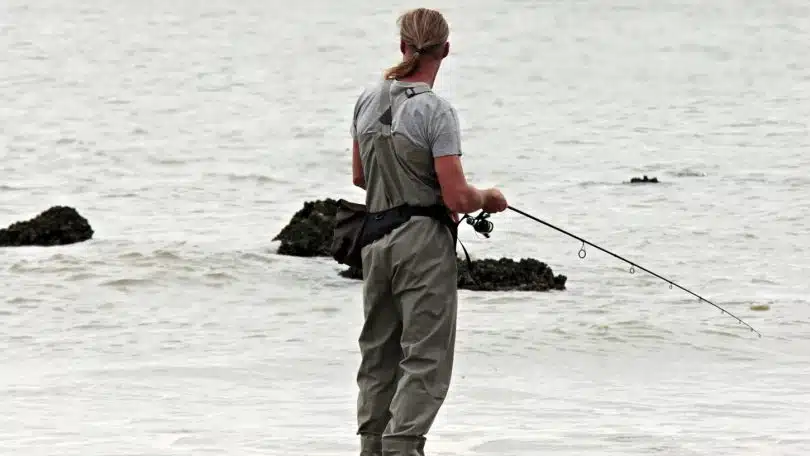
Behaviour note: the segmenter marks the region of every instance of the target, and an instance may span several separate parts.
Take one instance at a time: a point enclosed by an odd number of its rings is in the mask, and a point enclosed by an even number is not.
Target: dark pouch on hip
[[[338,206],[331,250],[334,259],[339,263],[358,268],[362,268],[362,248],[380,239],[405,223],[414,215],[421,215],[425,211],[420,208],[415,209],[407,205],[396,207],[381,212],[367,213],[365,205],[349,202],[342,199],[338,201]]]
[[[362,204],[350,202],[340,198],[337,203],[338,207],[335,218],[335,222],[331,247],[331,253],[333,257],[338,263],[347,265],[351,267],[361,268],[362,264],[361,251],[362,247],[361,243],[366,220],[366,206]]]

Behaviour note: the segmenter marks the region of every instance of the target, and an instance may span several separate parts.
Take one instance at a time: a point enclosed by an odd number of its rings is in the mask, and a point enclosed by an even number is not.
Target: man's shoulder
[[[372,82],[369,82],[364,85],[357,96],[356,102],[358,106],[368,102],[379,94],[381,87],[382,81],[376,81]]]
[[[421,111],[434,115],[439,115],[451,112],[455,112],[455,109],[450,101],[439,94],[425,84],[419,83],[409,85],[405,85],[402,90],[406,90],[409,86],[417,90],[417,95],[413,96],[411,100],[415,105],[419,106]]]
[[[420,96],[424,96],[422,111],[426,114],[434,121],[446,126],[458,125],[458,114],[456,109],[452,103],[446,98],[432,90]]]
[[[458,118],[458,114],[456,109],[454,105],[447,99],[438,94],[434,94],[437,101],[436,103],[437,107],[436,106],[437,115],[442,116],[447,116],[451,117],[453,121],[457,123]]]
[[[453,104],[446,98],[432,90],[430,92],[435,104],[439,109],[443,111],[450,110],[455,110]]]

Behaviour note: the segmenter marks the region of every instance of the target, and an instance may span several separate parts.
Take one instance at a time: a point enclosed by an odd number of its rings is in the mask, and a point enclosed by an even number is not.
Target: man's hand
[[[484,203],[482,208],[485,212],[492,213],[502,212],[507,209],[508,204],[503,194],[497,188],[491,188],[484,191]]]

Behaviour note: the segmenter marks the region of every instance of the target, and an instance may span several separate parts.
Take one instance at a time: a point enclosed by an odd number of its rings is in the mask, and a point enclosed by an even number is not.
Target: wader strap
[[[431,90],[429,87],[421,86],[417,86],[419,87],[412,87],[405,89],[405,93],[408,98],[411,98],[415,96],[423,93],[428,92]]]
[[[445,206],[438,204],[430,206],[413,206],[406,203],[401,205],[377,212],[369,212],[365,214],[366,221],[360,241],[360,248],[372,243],[406,223],[414,216],[422,216],[431,218],[436,220],[450,230],[453,240],[454,246],[457,239],[457,226],[451,217],[449,212]]]
[[[380,91],[378,111],[381,115],[378,119],[378,131],[375,141],[374,154],[384,154],[388,155],[395,154],[395,148],[392,134],[393,106],[390,92],[393,81],[387,79],[382,82]],[[404,191],[400,176],[396,172],[383,166],[380,172],[383,177],[383,190],[387,204],[391,203],[389,195],[396,194],[403,195]],[[397,161],[397,157],[388,157],[377,160],[390,163]]]
[[[387,137],[391,135],[391,127],[393,118],[392,115],[392,106],[390,98],[390,92],[392,81],[390,80],[385,80],[382,84],[378,110],[380,114],[379,121],[382,125],[381,129],[384,137]]]
[[[385,80],[382,87],[378,111],[380,114],[379,121],[383,126],[383,132],[385,136],[389,136],[391,133],[391,127],[393,119],[392,106],[390,96],[391,80]],[[428,92],[432,89],[428,87],[422,86],[410,87],[405,90],[405,94],[408,99],[412,98],[420,94]]]

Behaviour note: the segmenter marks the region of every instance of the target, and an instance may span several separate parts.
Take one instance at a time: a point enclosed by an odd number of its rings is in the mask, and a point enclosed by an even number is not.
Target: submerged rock
[[[91,239],[94,233],[88,221],[77,212],[74,208],[65,206],[53,206],[30,220],[15,223],[4,229],[0,229],[0,247],[21,246],[49,246],[73,244]]]
[[[645,175],[641,178],[635,177],[631,178],[630,183],[659,183],[657,177],[650,178],[649,179],[647,175]]]
[[[518,261],[507,258],[499,259],[485,259],[472,261],[472,271],[470,271],[467,262],[459,260],[459,269],[458,288],[483,291],[535,291],[564,290],[567,277],[563,275],[555,275],[548,265],[535,259],[525,258]]]
[[[358,268],[350,267],[338,273],[341,277],[358,280],[362,280],[362,270]]]
[[[472,260],[472,271],[470,271],[467,261],[458,257],[458,288],[479,291],[536,291],[565,290],[567,277],[563,275],[554,275],[550,267],[544,263],[534,259],[527,258],[516,261],[509,258]],[[362,270],[354,268],[349,268],[339,272],[340,276],[351,279],[362,280]]]
[[[327,199],[303,203],[304,207],[294,214],[289,224],[282,229],[272,240],[281,242],[278,250],[278,254],[304,257],[331,256],[330,249],[332,239],[334,222],[337,211],[337,200]]]
[[[511,290],[534,291],[564,290],[567,277],[562,275],[555,276],[550,268],[544,263],[534,259],[523,259],[516,261],[508,258],[473,260],[472,280],[469,273],[467,261],[457,257],[458,267],[458,285],[460,289],[487,291],[504,291]],[[331,257],[330,249],[333,233],[334,219],[337,212],[337,200],[328,199],[305,202],[303,208],[294,214],[289,224],[282,229],[272,240],[281,242],[277,254],[306,257]],[[350,279],[362,280],[362,269],[348,268],[339,272],[340,276]]]

